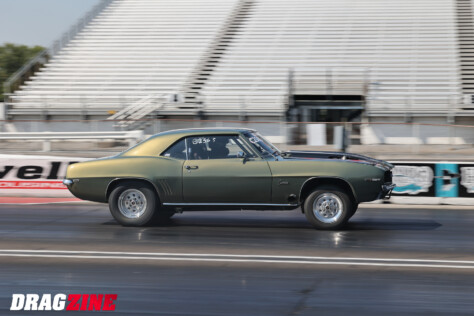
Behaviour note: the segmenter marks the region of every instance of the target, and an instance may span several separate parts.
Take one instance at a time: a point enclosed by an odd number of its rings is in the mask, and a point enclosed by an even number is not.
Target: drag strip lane
[[[454,208],[387,208],[383,205],[360,209],[343,231],[319,231],[312,228],[300,212],[191,212],[175,215],[168,224],[146,227],[122,227],[111,218],[106,205],[72,203],[65,205],[0,205],[0,315],[8,315],[13,293],[114,293],[118,294],[116,315],[273,316],[352,315],[355,311],[364,315],[470,315],[474,309],[474,264],[473,239],[474,211]]]
[[[114,252],[92,251],[40,250],[14,249],[15,250],[0,249],[0,257],[18,257],[72,259],[89,259],[102,260],[106,259],[121,260],[149,260],[172,261],[224,262],[249,263],[284,264],[332,265],[368,266],[424,268],[467,269],[474,269],[474,261],[464,260],[413,259],[399,258],[401,259],[387,258],[366,258],[344,257],[298,256],[245,255],[239,254],[210,254],[188,253],[158,253],[136,252]]]

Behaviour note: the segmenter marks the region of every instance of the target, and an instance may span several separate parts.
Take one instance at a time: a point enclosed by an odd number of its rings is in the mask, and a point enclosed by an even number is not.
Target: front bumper
[[[78,180],[80,179],[70,179],[66,178],[61,182],[68,187],[70,187],[74,184],[80,181]]]
[[[391,183],[386,183],[381,186],[381,190],[378,196],[377,195],[377,199],[383,199],[385,198],[389,199],[391,195],[392,191],[396,186],[395,184]]]

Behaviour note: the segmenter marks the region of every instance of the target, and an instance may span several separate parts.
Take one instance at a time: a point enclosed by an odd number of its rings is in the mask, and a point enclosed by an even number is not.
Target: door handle
[[[198,169],[198,166],[191,166],[187,165],[186,167],[185,165],[185,169],[190,170],[194,169]]]

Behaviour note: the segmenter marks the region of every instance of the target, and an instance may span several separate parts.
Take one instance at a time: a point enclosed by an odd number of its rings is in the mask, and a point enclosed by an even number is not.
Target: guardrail
[[[107,139],[120,140],[126,140],[129,142],[129,146],[132,146],[144,139],[145,135],[143,131],[138,130],[134,131],[114,132],[41,132],[37,133],[33,132],[0,133],[0,140],[37,140],[43,142],[42,151],[47,152],[51,150],[51,141],[56,140],[103,140]]]

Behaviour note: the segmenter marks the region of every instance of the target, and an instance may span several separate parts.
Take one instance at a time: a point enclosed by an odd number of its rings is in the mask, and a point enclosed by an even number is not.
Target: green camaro
[[[335,229],[345,224],[356,211],[359,203],[383,198],[390,194],[393,187],[391,170],[393,166],[386,162],[354,154],[326,152],[298,151],[281,152],[253,129],[190,129],[169,131],[157,134],[117,156],[73,164],[68,167],[66,178],[63,182],[76,197],[86,200],[108,203],[112,216],[121,224],[127,226],[143,226],[158,220],[166,220],[178,212],[190,210],[238,210],[242,209],[257,210],[288,210],[300,207],[311,224],[320,229]]]

